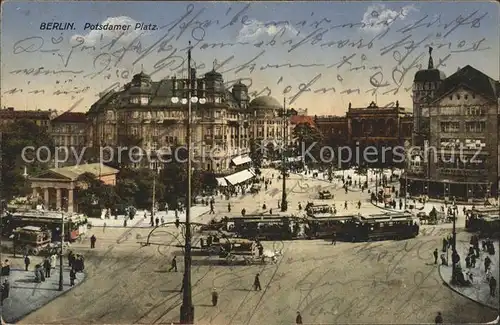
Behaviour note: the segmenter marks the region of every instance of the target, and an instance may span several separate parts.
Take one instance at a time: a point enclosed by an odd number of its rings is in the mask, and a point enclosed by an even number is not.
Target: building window
[[[464,95],[464,99],[467,100],[468,100],[468,95],[466,95],[468,94]]]
[[[474,116],[483,116],[485,115],[485,111],[483,107],[475,106],[473,107],[466,107],[465,111],[465,115]]]
[[[141,96],[140,101],[141,105],[148,105],[149,103],[149,97],[147,96]]]
[[[486,128],[486,123],[483,121],[472,121],[470,122],[466,122],[465,128],[466,130],[466,132],[470,132],[479,133],[484,132]]]
[[[460,98],[460,94],[457,94],[456,96],[459,101],[461,97]]]
[[[441,132],[449,133],[454,132],[459,132],[460,124],[459,122],[441,122]]]
[[[140,100],[139,97],[133,97],[130,99],[130,103],[135,104],[139,104]]]

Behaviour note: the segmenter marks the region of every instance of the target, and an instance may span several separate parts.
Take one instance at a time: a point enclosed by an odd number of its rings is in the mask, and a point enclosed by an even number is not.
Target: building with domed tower
[[[500,83],[468,65],[446,78],[443,72],[433,68],[431,47],[428,69],[419,71],[415,75],[413,88],[414,118],[414,130],[412,140],[412,148],[408,152],[407,172],[402,180],[402,190],[407,189],[411,196],[426,195],[432,198],[441,198],[472,202],[476,200],[483,201],[488,198],[497,196],[498,159],[498,130]]]
[[[292,136],[293,124],[283,118],[282,114],[284,106],[284,103],[280,103],[277,99],[269,96],[261,96],[251,100],[249,107],[251,117],[250,120],[250,131],[253,139],[255,139],[259,141],[271,152],[277,149],[282,145],[285,136],[289,140],[287,144],[290,144]],[[286,134],[283,133],[286,129]]]
[[[213,70],[200,77],[196,76],[196,69],[191,69],[191,88],[188,78],[170,78],[154,81],[144,72],[137,74],[119,91],[110,91],[100,96],[87,113],[89,147],[108,146],[113,147],[136,146],[142,148],[144,159],[130,163],[135,167],[161,168],[162,164],[157,155],[169,154],[170,148],[186,145],[187,133],[187,119],[188,105],[181,100],[188,98],[188,89],[192,89],[192,96],[205,99],[204,103],[198,102],[192,104],[192,118],[191,131],[193,147],[193,167],[200,169],[220,173],[225,173],[235,166],[234,161],[243,161],[237,157],[247,158],[251,138],[260,138],[264,140],[273,140],[281,135],[282,120],[275,113],[282,107],[278,101],[270,97],[259,97],[250,102],[247,86],[239,81],[227,90],[221,74]],[[182,99],[174,104],[173,97]]]

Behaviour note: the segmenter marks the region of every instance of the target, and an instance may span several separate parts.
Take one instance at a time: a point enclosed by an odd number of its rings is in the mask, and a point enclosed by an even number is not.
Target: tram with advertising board
[[[31,210],[21,211],[19,210],[12,213],[6,213],[5,217],[2,218],[2,235],[8,237],[12,235],[16,228],[28,226],[40,227],[50,231],[52,240],[59,241],[60,239],[60,229],[62,225],[63,216],[62,212],[49,211]],[[64,222],[65,240],[71,242],[76,240],[81,235],[86,232],[87,226],[87,218],[81,214],[70,214],[64,213]]]

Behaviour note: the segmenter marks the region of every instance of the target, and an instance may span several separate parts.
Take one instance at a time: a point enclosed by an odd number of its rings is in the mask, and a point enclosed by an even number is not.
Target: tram
[[[263,240],[289,240],[294,239],[298,236],[300,224],[300,220],[298,218],[278,215],[258,215],[254,216],[248,216],[236,218],[229,218],[227,227],[228,231],[236,233],[239,237]]]
[[[51,238],[56,241],[59,241],[61,236],[60,231],[62,216],[61,212],[47,211],[31,210],[21,211],[19,210],[13,213],[7,213],[5,217],[2,218],[2,235],[9,237],[17,228],[29,226],[40,227],[49,230],[51,233]],[[78,214],[69,215],[65,214],[64,219],[65,241],[75,241],[80,235],[86,231],[87,227],[87,219],[84,215]]]
[[[356,241],[391,239],[404,239],[416,237],[419,233],[419,220],[408,213],[388,213],[384,214],[372,215],[366,217],[358,214],[338,216],[323,214],[303,218],[275,215],[260,215],[226,219],[226,229],[236,237],[257,240],[282,240],[331,238],[334,232],[339,240]]]
[[[359,217],[347,231],[344,236],[351,239],[351,241],[365,241],[391,239],[406,239],[416,237],[419,233],[419,226],[418,219],[413,217],[411,214],[388,214],[386,215],[375,215],[368,217]]]
[[[349,229],[353,227],[356,221],[358,221],[360,216],[356,215],[335,216],[325,216],[309,217],[307,220],[307,225],[305,228],[305,236],[309,239],[331,238],[334,233],[337,235],[337,238],[342,239],[349,230]]]

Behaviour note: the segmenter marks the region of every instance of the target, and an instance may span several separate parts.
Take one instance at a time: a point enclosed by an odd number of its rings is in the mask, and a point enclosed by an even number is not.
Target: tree
[[[120,203],[120,199],[117,195],[113,186],[106,185],[93,174],[89,173],[84,173],[78,177],[77,182],[78,184],[76,190],[77,203],[80,211],[90,217],[99,217],[102,209],[113,209]]]
[[[293,138],[297,141],[298,145],[298,152],[303,156],[303,148],[309,152],[314,158],[317,162],[321,160],[320,153],[323,142],[323,137],[317,128],[307,123],[298,123],[293,130]],[[312,160],[310,156],[306,154],[304,158],[304,163],[310,162]],[[311,146],[311,150],[307,150],[310,148]]]
[[[29,184],[24,176],[25,167],[28,175],[35,175],[50,167],[54,151],[54,147],[52,139],[45,129],[40,127],[33,122],[28,120],[21,120],[14,123],[8,124],[0,135],[0,146],[1,176],[0,181],[2,184],[3,195],[7,201],[17,196],[30,194]],[[29,146],[35,149],[30,151]],[[23,155],[23,150],[28,149]]]
[[[259,168],[261,167],[263,158],[263,151],[262,144],[261,140],[251,139],[250,142],[250,151],[249,155],[254,165],[255,166]]]

